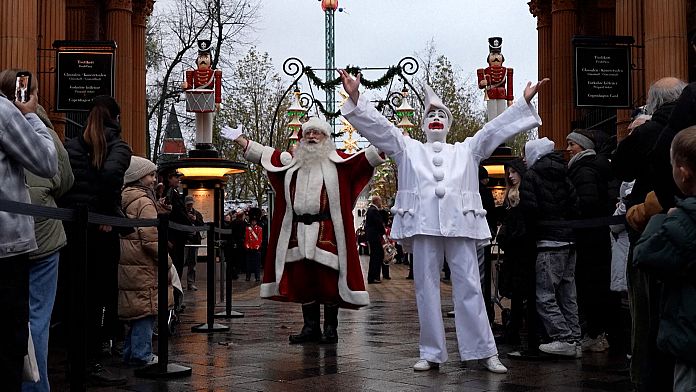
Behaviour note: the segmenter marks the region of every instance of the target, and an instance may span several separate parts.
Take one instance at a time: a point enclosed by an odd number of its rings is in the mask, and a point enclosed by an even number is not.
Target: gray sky
[[[536,19],[530,14],[526,1],[518,0],[479,1],[475,0],[339,0],[339,7],[344,8],[344,12],[336,12],[335,18],[336,66],[357,65],[364,67],[381,67],[395,64],[402,58],[423,50],[431,39],[435,42],[438,52],[447,56],[454,66],[475,83],[475,70],[486,66],[486,57],[488,53],[488,36],[503,36],[502,52],[506,59],[504,65],[515,69],[514,92],[517,99],[528,80],[537,81],[537,42]],[[257,48],[270,54],[280,73],[283,61],[289,57],[298,57],[307,65],[317,68],[324,68],[324,16],[319,0],[273,0],[263,2],[257,32]],[[371,79],[378,77],[381,73],[365,74]]]

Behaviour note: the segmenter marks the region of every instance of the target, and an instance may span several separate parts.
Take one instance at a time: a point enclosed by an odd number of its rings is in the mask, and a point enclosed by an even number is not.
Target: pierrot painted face
[[[445,111],[441,109],[435,109],[428,112],[425,119],[425,125],[427,130],[434,132],[439,132],[444,131],[445,133],[449,130],[449,126],[450,126],[448,117]]]

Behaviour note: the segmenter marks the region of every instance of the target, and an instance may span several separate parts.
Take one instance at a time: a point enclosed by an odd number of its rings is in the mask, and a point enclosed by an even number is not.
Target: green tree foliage
[[[287,126],[288,120],[285,115],[289,102],[289,97],[281,98],[286,88],[274,67],[268,53],[260,53],[253,47],[234,65],[228,80],[230,84],[230,93],[226,95],[217,123],[221,125],[228,124],[234,127],[241,125],[246,136],[251,140],[283,150],[287,148]],[[259,206],[265,201],[268,182],[261,166],[251,164],[244,174],[233,176],[228,182],[228,190],[232,199],[256,200]],[[244,161],[241,149],[232,142],[221,139],[219,135],[220,126],[216,126],[213,143],[226,158],[237,161]],[[271,127],[275,116],[275,134],[271,136]]]

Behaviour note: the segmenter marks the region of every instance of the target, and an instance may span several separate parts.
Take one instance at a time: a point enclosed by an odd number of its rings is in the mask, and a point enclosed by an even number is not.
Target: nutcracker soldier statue
[[[488,67],[484,69],[477,69],[478,84],[479,88],[484,90],[484,98],[487,104],[487,120],[490,121],[499,115],[509,106],[513,103],[513,69],[509,68],[503,67],[504,57],[501,52],[502,41],[502,37],[492,37],[488,39],[489,43],[489,54],[487,58]]]
[[[198,40],[198,56],[196,61],[197,69],[190,69],[185,71],[185,82],[181,84],[186,94],[186,111],[196,113],[196,150],[203,152],[207,150],[213,150],[212,143],[212,131],[214,112],[219,110],[221,99],[221,93],[222,71],[211,69],[211,40]]]

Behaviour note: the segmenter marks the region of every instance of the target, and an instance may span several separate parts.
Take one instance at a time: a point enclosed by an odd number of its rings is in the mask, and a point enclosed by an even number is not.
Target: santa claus
[[[339,307],[356,309],[369,304],[369,296],[365,288],[356,242],[352,210],[359,195],[373,175],[373,168],[384,161],[373,146],[351,156],[336,149],[330,136],[330,124],[314,117],[303,124],[299,143],[293,155],[247,140],[241,133],[241,129],[223,128],[221,134],[225,139],[233,140],[243,148],[246,160],[262,165],[276,194],[261,291],[261,297],[281,301],[302,303],[304,326],[299,335],[290,335],[290,343],[317,341],[334,344],[338,339],[336,328],[338,324],[337,316]],[[323,335],[319,323],[319,304],[325,304]]]
[[[395,160],[397,166],[398,183],[391,237],[412,249],[416,295],[420,326],[420,359],[414,366],[415,371],[425,371],[438,368],[448,358],[441,308],[439,281],[445,257],[450,265],[455,316],[455,323],[461,361],[481,358],[481,362],[490,372],[505,373],[508,369],[498,360],[497,349],[488,320],[480,285],[476,247],[478,243],[489,240],[491,235],[479,193],[478,168],[481,161],[489,157],[502,142],[518,133],[540,125],[541,120],[529,103],[545,80],[534,86],[528,84],[522,100],[486,125],[473,136],[460,143],[446,144],[446,137],[453,120],[452,113],[430,87],[426,85],[425,114],[421,127],[428,138],[426,143],[404,136],[401,131],[380,114],[359,91],[360,75],[355,80],[343,70],[339,70],[344,88],[350,97],[341,110],[358,132],[375,146]]]

